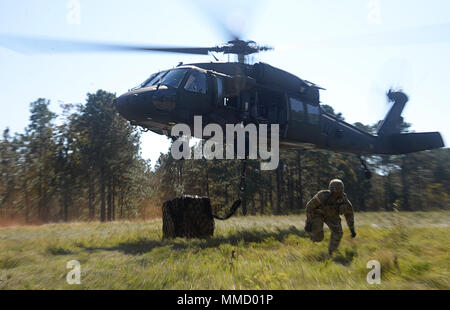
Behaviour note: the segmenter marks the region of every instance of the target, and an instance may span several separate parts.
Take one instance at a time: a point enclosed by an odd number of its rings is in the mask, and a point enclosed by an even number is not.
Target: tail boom
[[[416,152],[444,147],[444,143],[442,138],[439,132],[425,132],[421,133],[407,133],[395,134],[383,136],[378,136],[379,144],[379,152],[376,153],[385,154],[389,154],[393,155],[398,154],[403,154]]]

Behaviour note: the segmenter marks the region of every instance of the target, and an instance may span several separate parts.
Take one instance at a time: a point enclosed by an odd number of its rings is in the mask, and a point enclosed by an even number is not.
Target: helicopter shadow
[[[292,226],[286,229],[266,230],[244,230],[231,233],[225,236],[221,235],[203,239],[191,238],[190,239],[182,238],[156,240],[148,239],[142,239],[135,241],[123,242],[111,247],[87,247],[80,245],[79,247],[89,252],[100,251],[98,250],[109,251],[118,251],[128,255],[141,255],[152,251],[153,249],[168,246],[177,251],[191,248],[200,249],[215,248],[225,244],[234,246],[243,244],[247,245],[251,243],[261,243],[269,238],[282,243],[288,235],[294,235],[303,238],[309,238],[305,231],[298,230],[296,227]]]

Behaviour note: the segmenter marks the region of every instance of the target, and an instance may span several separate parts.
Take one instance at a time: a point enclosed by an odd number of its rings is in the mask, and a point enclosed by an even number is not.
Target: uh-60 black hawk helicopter
[[[117,98],[116,105],[118,112],[133,124],[141,126],[159,134],[170,135],[173,124],[182,123],[188,124],[192,128],[194,115],[201,115],[205,123],[216,123],[220,125],[241,123],[268,124],[280,124],[280,148],[313,148],[364,155],[377,154],[401,154],[433,149],[445,146],[439,132],[414,133],[401,133],[402,111],[409,98],[401,91],[388,91],[387,96],[393,105],[375,134],[368,133],[327,113],[321,108],[319,94],[320,86],[265,63],[246,64],[244,59],[251,54],[271,49],[265,46],[258,46],[252,41],[244,41],[237,39],[228,42],[226,45],[208,48],[148,48],[151,50],[206,55],[210,52],[219,52],[238,55],[238,62],[214,62],[185,64],[181,63],[175,68],[153,74],[142,84]]]
[[[162,52],[207,55],[213,52],[237,55],[237,62],[211,62],[187,64],[180,63],[177,67],[153,74],[142,84],[117,98],[115,104],[119,113],[133,124],[141,126],[158,134],[171,135],[171,129],[175,124],[184,123],[192,127],[195,116],[202,116],[203,124],[214,123],[221,125],[242,123],[267,124],[279,124],[279,140],[281,148],[314,148],[339,152],[353,153],[359,156],[374,154],[402,154],[444,147],[440,132],[412,133],[401,133],[402,111],[409,98],[401,91],[388,91],[387,96],[393,105],[375,134],[368,133],[326,112],[321,108],[319,92],[320,86],[265,63],[248,64],[245,59],[252,54],[273,49],[266,46],[259,46],[253,41],[244,41],[235,36],[226,45],[211,47],[156,47],[41,39],[2,35],[0,39],[0,45],[20,51],[24,47],[52,52],[95,51],[121,51]],[[365,164],[361,159],[367,177],[371,176]]]

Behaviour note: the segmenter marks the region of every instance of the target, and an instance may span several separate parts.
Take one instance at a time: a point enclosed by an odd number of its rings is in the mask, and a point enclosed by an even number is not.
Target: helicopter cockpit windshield
[[[135,88],[142,88],[151,86],[159,84],[169,86],[171,86],[175,88],[178,88],[184,77],[188,69],[172,69],[174,70],[164,71],[153,74],[145,81],[139,86]]]
[[[179,87],[185,75],[189,69],[174,69],[169,71],[162,77],[160,81],[159,81],[155,83],[159,83],[162,85],[170,86],[175,88]]]
[[[158,73],[155,75],[153,75],[143,83],[141,87],[147,87],[160,84],[177,88],[179,87],[186,73],[189,69],[172,69],[174,70],[165,71]]]
[[[149,79],[148,79],[140,85],[142,86],[140,87],[148,87],[156,84],[167,71],[162,71],[164,72],[155,73],[157,74],[152,74]]]

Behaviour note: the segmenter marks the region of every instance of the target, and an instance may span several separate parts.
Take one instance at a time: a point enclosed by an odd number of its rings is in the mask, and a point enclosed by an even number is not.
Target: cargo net
[[[164,202],[162,209],[163,217],[163,238],[174,238],[178,237],[195,238],[207,238],[213,236],[215,224],[213,219],[226,220],[234,214],[241,203],[240,199],[235,201],[229,212],[226,216],[222,217],[213,214],[209,197],[202,197],[185,195]]]
[[[212,210],[209,197],[188,196],[186,195],[164,202],[163,207],[163,238],[170,238],[182,237],[193,238],[206,238],[212,236],[214,231],[214,218],[212,214]]]

